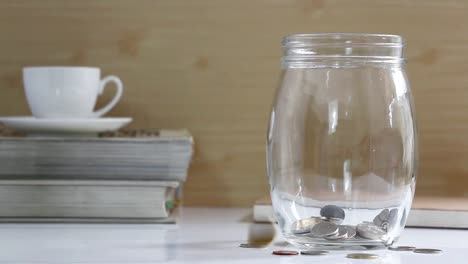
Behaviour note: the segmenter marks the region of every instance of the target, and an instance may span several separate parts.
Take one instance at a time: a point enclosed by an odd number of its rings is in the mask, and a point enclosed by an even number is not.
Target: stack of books
[[[97,137],[25,137],[14,135],[5,135],[0,138],[0,221],[93,222],[158,222],[169,223],[175,221],[175,210],[181,198],[183,184],[186,180],[189,166],[193,151],[193,138],[187,130],[177,131],[162,130],[155,132],[138,131],[105,133]]]

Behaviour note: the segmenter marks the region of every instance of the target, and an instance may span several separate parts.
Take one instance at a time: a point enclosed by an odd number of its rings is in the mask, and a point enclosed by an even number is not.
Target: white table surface
[[[382,256],[376,260],[353,260],[345,258],[346,252],[334,252],[327,256],[277,256],[270,254],[277,249],[292,249],[274,244],[268,248],[262,249],[239,248],[239,244],[246,241],[249,224],[245,219],[251,210],[246,209],[224,209],[184,208],[181,221],[177,225],[129,224],[0,224],[0,262],[5,263],[220,263],[225,264],[234,263],[245,264],[250,263],[267,264],[282,263],[389,263],[393,264],[410,263],[422,263],[426,264],[439,263],[468,263],[468,230],[412,229],[406,229],[397,245],[409,245],[419,247],[443,249],[443,253],[436,255],[425,255],[408,252],[399,252],[384,250],[375,250],[371,252]],[[279,236],[277,242],[282,241]]]

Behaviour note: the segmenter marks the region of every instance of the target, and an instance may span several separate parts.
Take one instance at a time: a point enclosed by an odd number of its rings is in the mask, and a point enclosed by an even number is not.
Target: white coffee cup
[[[123,91],[123,85],[120,79],[115,76],[110,76],[100,79],[100,69],[95,67],[44,67],[27,67],[23,68],[23,79],[26,96],[30,109],[34,117],[39,118],[94,118],[102,116],[112,109],[120,99]],[[96,103],[97,97],[102,94],[105,87],[108,82],[114,82],[116,85],[116,93],[113,99],[104,107],[96,111],[93,111]]]

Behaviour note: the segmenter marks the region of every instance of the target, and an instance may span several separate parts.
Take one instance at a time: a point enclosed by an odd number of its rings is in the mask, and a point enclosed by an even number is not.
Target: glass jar
[[[277,91],[270,118],[267,147],[267,165],[273,206],[278,223],[287,241],[298,246],[309,247],[326,247],[330,249],[369,248],[390,246],[398,239],[404,227],[413,199],[417,170],[417,138],[412,97],[404,69],[403,44],[402,37],[395,35],[365,34],[299,34],[285,37],[283,41],[282,75],[281,84]]]

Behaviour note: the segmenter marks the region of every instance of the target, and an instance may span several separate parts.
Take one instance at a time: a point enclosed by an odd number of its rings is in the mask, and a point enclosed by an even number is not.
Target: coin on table
[[[442,252],[442,250],[437,249],[421,248],[417,248],[412,251],[416,253],[429,254],[434,254]]]
[[[339,229],[337,225],[333,223],[323,221],[313,226],[311,230],[311,234],[309,234],[313,237],[322,238],[330,236],[332,236],[338,233]]]
[[[242,243],[238,246],[244,248],[264,248],[268,246],[268,244],[264,244],[248,243]]]
[[[348,236],[348,229],[344,226],[338,226],[338,231],[335,235],[324,237],[328,240],[343,240],[347,238]]]
[[[379,256],[375,254],[359,253],[352,253],[354,254],[349,254],[346,256],[347,258],[356,259],[375,259],[379,258]]]
[[[364,223],[358,224],[356,228],[357,234],[361,237],[374,240],[385,240],[387,235],[387,233],[383,230],[377,226],[372,223],[368,223],[366,222]]]
[[[323,250],[309,250],[305,251],[301,251],[301,255],[308,255],[315,256],[326,255],[330,252]]]
[[[312,227],[321,222],[323,221],[320,218],[316,217],[311,217],[309,218],[305,218],[294,222],[291,227],[291,232],[294,234],[305,234],[310,233]]]
[[[320,213],[321,216],[325,218],[332,218],[339,219],[343,220],[345,217],[345,211],[340,207],[333,205],[328,205],[321,208]]]
[[[272,254],[277,255],[296,255],[300,254],[296,251],[284,250],[276,250],[278,251],[273,251]]]
[[[413,251],[417,248],[409,246],[408,246],[400,246],[396,247],[389,247],[388,250],[397,251]]]

